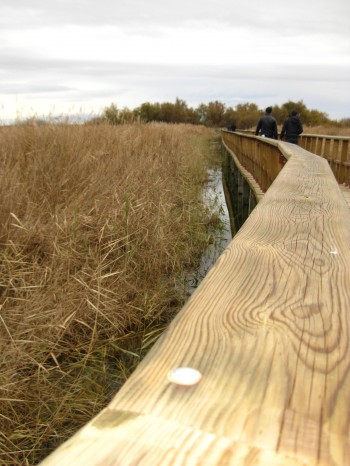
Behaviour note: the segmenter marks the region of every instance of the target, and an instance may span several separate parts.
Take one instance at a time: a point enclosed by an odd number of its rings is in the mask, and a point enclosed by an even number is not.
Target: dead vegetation
[[[1,364],[0,389],[0,462],[2,466],[35,464],[72,434],[105,406],[159,335],[168,321],[184,302],[183,272],[193,265],[206,245],[205,220],[199,205],[199,190],[206,176],[206,142],[216,136],[210,129],[186,125],[138,124],[114,127],[106,125],[93,126],[53,125],[0,128],[0,186],[1,194],[0,217],[0,357]]]
[[[334,126],[328,125],[330,126],[304,126],[304,130],[303,133],[306,134],[313,134],[328,135],[337,136],[350,137],[350,127],[342,126]]]

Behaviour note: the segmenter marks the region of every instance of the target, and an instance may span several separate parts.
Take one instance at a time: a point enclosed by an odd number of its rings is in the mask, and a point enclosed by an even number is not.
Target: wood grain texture
[[[258,137],[248,134],[241,135],[240,133],[223,130],[222,133],[223,142],[233,153],[238,159],[240,163],[249,173],[253,174],[256,181],[264,193],[268,189],[279,173],[282,169],[285,163],[285,159],[281,155],[280,145],[277,140],[262,137]]]
[[[299,143],[301,147],[313,153],[321,156],[329,161],[331,169],[339,183],[349,185],[350,183],[350,169],[349,165],[350,159],[350,138],[342,136],[313,135],[307,134],[303,134],[299,136]]]
[[[339,187],[342,193],[349,208],[350,208],[350,191],[349,187],[342,185],[339,186]]]
[[[345,466],[350,464],[349,434],[350,424],[350,291],[350,211],[325,160],[295,146],[286,165],[249,218],[172,324],[105,410],[43,462],[42,466],[183,465],[288,466],[314,465]],[[173,384],[166,378],[170,369],[182,366],[194,367],[204,375],[197,385],[186,387]],[[281,143],[281,150],[292,150]]]
[[[252,174],[242,165],[237,157],[232,151],[225,143],[223,140],[223,146],[228,153],[229,153],[233,160],[235,165],[244,178],[247,182],[252,192],[253,192],[257,202],[258,202],[263,198],[264,194],[264,193],[257,182],[256,181]]]

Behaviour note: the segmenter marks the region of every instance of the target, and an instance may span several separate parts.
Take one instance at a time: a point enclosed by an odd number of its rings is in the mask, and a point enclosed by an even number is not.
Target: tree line
[[[248,129],[254,127],[259,119],[264,114],[264,110],[259,108],[255,103],[242,103],[234,107],[228,106],[221,102],[216,100],[206,104],[202,103],[195,108],[189,107],[185,101],[177,98],[174,103],[170,102],[158,103],[145,102],[138,107],[132,110],[126,107],[120,108],[114,103],[104,109],[101,115],[93,118],[91,123],[98,123],[107,122],[114,125],[135,122],[133,121],[151,122],[155,121],[159,122],[203,124],[212,127],[226,127],[233,122],[237,128],[244,129]],[[290,100],[280,105],[273,105],[273,115],[276,119],[278,124],[282,124],[285,119],[293,109],[300,113],[303,124],[307,126],[331,125],[340,126],[350,126],[350,118],[345,118],[341,120],[331,120],[327,113],[314,109],[308,109],[302,100],[295,102]]]

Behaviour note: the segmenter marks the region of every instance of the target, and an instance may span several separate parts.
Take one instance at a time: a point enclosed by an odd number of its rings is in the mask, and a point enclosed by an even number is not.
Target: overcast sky
[[[119,107],[134,108],[144,102],[174,102],[177,96],[193,107],[216,99],[234,108],[238,103],[255,102],[260,108],[292,100],[303,100],[307,107],[326,112],[332,118],[350,117],[350,0],[288,0],[206,0],[0,0],[0,88],[1,120],[17,117],[81,113],[97,114],[113,102]]]

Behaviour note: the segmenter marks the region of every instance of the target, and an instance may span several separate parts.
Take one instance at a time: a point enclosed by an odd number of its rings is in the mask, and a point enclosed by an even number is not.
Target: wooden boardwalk
[[[339,186],[339,188],[346,202],[350,209],[350,191],[349,184],[347,185],[343,184],[345,183],[340,183]],[[294,152],[299,153],[304,153],[308,151],[306,151],[298,146],[297,148],[292,148]],[[328,162],[331,164],[332,162],[330,158],[327,158]],[[286,146],[290,146],[289,144],[285,144]],[[310,137],[307,138],[310,139]],[[311,143],[307,144],[310,145],[310,144]],[[321,146],[321,144],[318,145]],[[330,138],[329,136],[328,139]],[[340,139],[339,137],[338,140]],[[316,143],[315,146],[316,148]]]
[[[340,182],[339,187],[339,188],[343,195],[346,202],[350,209],[350,193],[349,182],[350,180],[348,178],[348,183],[346,186],[344,183]],[[316,142],[312,145],[310,141],[310,136],[305,136],[306,141],[308,142],[303,145],[316,148],[325,147],[325,144],[322,145],[320,142]],[[327,157],[328,162],[332,165],[332,159],[329,157]],[[303,149],[299,147],[296,150],[300,153]],[[336,138],[337,142],[341,141],[341,138]],[[328,136],[326,139],[331,140],[332,137]],[[347,162],[345,166],[347,170],[348,168],[348,164]],[[317,139],[322,139],[322,137],[318,136],[317,135]],[[343,155],[346,161],[347,160],[346,158],[347,154]],[[343,138],[347,140],[350,138]],[[342,175],[342,179],[341,181],[343,181],[343,177]]]
[[[224,135],[227,146],[232,147],[242,166],[255,165],[260,150],[264,154],[259,172],[260,186],[264,183],[270,186],[257,206],[183,309],[107,408],[43,462],[42,466],[182,465],[281,466],[349,466],[350,462],[350,208],[331,172],[327,161],[300,148],[281,143],[270,143],[251,136]],[[180,367],[194,368],[202,378],[187,386],[171,372]],[[276,165],[281,154],[288,162],[277,170]]]

